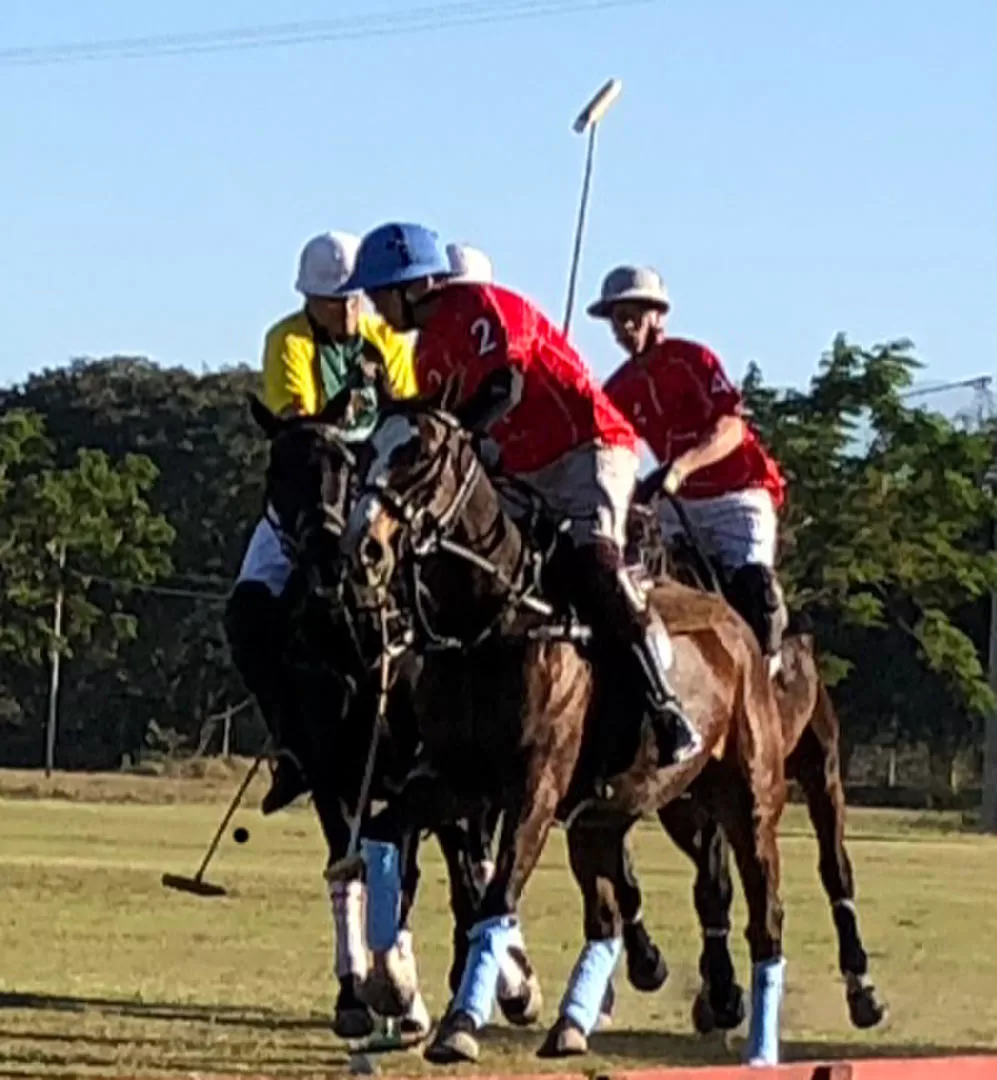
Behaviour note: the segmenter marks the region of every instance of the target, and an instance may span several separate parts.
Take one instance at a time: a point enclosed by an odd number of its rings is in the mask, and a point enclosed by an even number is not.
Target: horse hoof
[[[633,987],[639,991],[648,993],[657,991],[666,983],[669,974],[667,965],[661,952],[651,939],[642,921],[624,927],[624,945],[626,953],[628,979]]]
[[[354,975],[343,976],[335,1005],[333,1020],[333,1031],[336,1036],[343,1039],[357,1039],[369,1037],[374,1031],[374,1020],[370,1011],[358,996],[359,979]]]
[[[744,989],[733,982],[725,992],[703,987],[693,1003],[692,1017],[694,1028],[700,1035],[707,1035],[716,1030],[725,1031],[734,1030],[742,1024],[746,1015],[746,1006]]]
[[[333,1021],[333,1032],[339,1038],[346,1040],[367,1038],[374,1032],[374,1021],[369,1009],[361,1004],[352,1008],[336,1009]]]
[[[476,1063],[479,1056],[479,1045],[475,1034],[472,1018],[463,1012],[457,1012],[444,1017],[434,1038],[424,1052],[425,1059],[432,1064]]]
[[[692,1021],[694,1029],[699,1035],[706,1036],[711,1034],[715,1031],[717,1026],[715,1016],[704,991],[702,989],[694,1000],[692,1008]]]
[[[417,993],[407,1014],[398,1022],[399,1032],[404,1046],[412,1046],[424,1040],[429,1035],[432,1028],[432,1021],[427,1007],[421,993]]]
[[[543,999],[539,981],[535,973],[531,971],[528,976],[522,993],[507,999],[499,998],[498,1004],[506,1020],[514,1026],[523,1027],[531,1026],[539,1019],[543,1003]]]
[[[867,1029],[875,1027],[884,1021],[888,1012],[886,1006],[877,999],[875,988],[870,984],[848,993],[847,1000],[851,1022],[856,1028]]]
[[[538,1056],[542,1058],[560,1058],[583,1055],[588,1052],[588,1045],[587,1038],[583,1031],[569,1019],[562,1016],[556,1022],[550,1030],[538,1052]]]
[[[669,972],[663,956],[658,948],[652,945],[647,953],[637,956],[627,955],[627,972],[629,981],[636,990],[647,993],[655,992],[662,988],[667,980]]]
[[[374,1012],[383,1017],[396,1019],[405,1017],[411,1010],[418,991],[418,983],[414,960],[411,956],[403,956],[396,945],[384,953],[375,953],[371,972],[358,989],[356,996]]]

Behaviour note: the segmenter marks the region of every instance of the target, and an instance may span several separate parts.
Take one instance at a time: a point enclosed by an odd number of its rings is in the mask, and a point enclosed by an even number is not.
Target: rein
[[[511,577],[490,560],[451,537],[484,471],[478,456],[471,454],[471,463],[452,499],[442,513],[435,517],[426,509],[420,510],[413,506],[411,493],[406,497],[391,489],[382,480],[363,487],[360,494],[376,495],[392,514],[410,530],[407,547],[410,554],[410,578],[413,609],[421,634],[429,650],[471,652],[490,638],[510,614],[523,609],[546,618],[554,616],[553,606],[535,595],[539,573],[539,552],[533,577],[524,573],[531,554],[528,544],[523,543],[519,559]],[[488,576],[506,594],[504,602],[495,616],[469,641],[440,633],[434,628],[426,603],[430,591],[423,578],[423,565],[428,558],[443,553],[473,567]],[[420,487],[440,476],[449,461],[458,457],[448,440],[436,454],[415,487]],[[461,441],[461,449],[469,444]]]

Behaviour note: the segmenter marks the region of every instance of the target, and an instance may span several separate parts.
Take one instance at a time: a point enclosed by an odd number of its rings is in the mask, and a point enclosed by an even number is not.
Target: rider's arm
[[[270,411],[278,416],[313,415],[317,408],[316,386],[314,375],[314,345],[308,335],[296,332],[284,322],[273,328],[266,337],[263,361],[263,390],[264,402]]]
[[[671,464],[671,473],[678,474],[678,479],[683,481],[693,474],[722,460],[735,451],[744,440],[745,428],[743,419],[738,415],[724,415],[719,418],[713,426],[699,442],[677,457]]]
[[[673,484],[677,487],[693,474],[719,462],[738,449],[745,437],[745,424],[741,414],[741,394],[729,380],[718,357],[709,349],[698,345],[694,361],[687,368],[697,385],[697,397],[705,406],[706,429],[696,443],[672,460],[670,472]]]
[[[377,348],[383,361],[384,382],[383,387],[394,399],[405,399],[415,397],[418,391],[412,342],[409,335],[403,335],[395,331],[381,318],[363,313],[361,317],[360,330],[363,337]]]

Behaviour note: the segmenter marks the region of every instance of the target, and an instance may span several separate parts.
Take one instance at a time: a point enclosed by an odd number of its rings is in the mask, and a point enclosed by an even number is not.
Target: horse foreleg
[[[365,887],[361,881],[330,880],[327,871],[325,877],[333,918],[335,950],[334,969],[339,988],[334,1008],[333,1032],[341,1038],[362,1038],[372,1033],[374,1024],[370,1010],[360,997],[359,992],[368,971],[368,960],[363,921]],[[349,840],[349,827],[338,799],[328,793],[324,784],[316,785],[314,796],[315,808],[329,848],[329,858],[326,870],[345,854]]]
[[[456,919],[454,931],[454,959],[450,974],[450,991],[456,994],[465,965],[469,946],[468,937],[485,890],[494,875],[493,847],[501,810],[490,803],[483,811],[468,818],[465,833],[461,834],[466,846],[463,860],[457,860],[465,870],[461,876],[464,887],[473,901],[473,909],[462,906],[468,917]],[[507,1021],[515,1026],[529,1026],[537,1021],[542,1004],[542,995],[538,979],[524,947],[510,946],[509,951],[501,958],[497,997],[499,1006]],[[451,889],[455,879],[451,871]]]
[[[528,784],[518,813],[506,813],[494,876],[485,891],[476,921],[470,932],[467,963],[450,1008],[426,1054],[428,1060],[438,1064],[477,1060],[479,1052],[477,1033],[489,1020],[496,1001],[502,961],[513,950],[525,950],[517,913],[522,892],[541,854],[554,819],[558,802],[562,795],[550,776],[545,772]]]
[[[691,799],[679,799],[659,810],[659,819],[673,841],[694,863],[696,870],[693,892],[694,903],[703,936],[699,967],[702,984],[693,1004],[692,1015],[694,1027],[702,1035],[717,1029],[732,1030],[740,1025],[745,1015],[745,997],[743,989],[736,981],[733,963],[729,949],[730,913],[733,897],[733,886],[730,874],[728,848],[723,831],[702,805]]]
[[[561,1057],[587,1053],[588,1038],[597,1025],[609,985],[623,948],[623,924],[618,901],[616,879],[620,865],[626,858],[624,850],[626,832],[632,823],[609,824],[577,822],[567,832],[570,865],[583,897],[586,941],[574,968],[560,1005],[558,1019],[550,1030],[539,1052],[541,1057]]]
[[[403,927],[403,868],[408,879],[409,907],[414,896],[417,867],[413,870],[418,834],[417,827],[411,827],[391,803],[366,823],[362,845],[367,888],[367,936],[373,959],[370,974],[361,987],[360,993],[365,1004],[384,1017],[402,1018],[411,1014],[420,1019],[418,980],[410,935]]]
[[[885,1018],[887,1008],[878,1000],[875,988],[868,974],[868,957],[860,938],[852,866],[844,844],[845,800],[838,755],[837,727],[836,723],[807,727],[787,763],[787,771],[799,781],[804,792],[819,848],[819,870],[822,883],[830,902],[839,945],[839,968],[845,979],[847,1002],[852,1023],[859,1028],[873,1028]]]

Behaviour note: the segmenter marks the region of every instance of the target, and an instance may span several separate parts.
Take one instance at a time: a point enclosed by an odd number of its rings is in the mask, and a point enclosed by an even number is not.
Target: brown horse
[[[724,829],[737,859],[749,911],[748,939],[753,963],[753,1011],[748,1055],[757,1064],[776,1061],[783,971],[777,828],[785,797],[781,726],[763,657],[749,629],[724,601],[675,583],[659,585],[648,596],[674,638],[674,685],[703,736],[704,752],[683,765],[659,769],[651,736],[632,746],[615,736],[611,717],[620,710],[642,707],[635,688],[614,686],[604,677],[598,640],[582,649],[578,627],[555,615],[540,598],[536,551],[506,512],[466,433],[437,409],[407,407],[384,415],[371,441],[362,495],[352,510],[342,546],[366,575],[367,586],[389,589],[401,611],[409,616],[424,660],[415,695],[415,713],[425,754],[424,767],[389,806],[387,821],[419,828],[467,812],[483,798],[498,800],[506,811],[494,875],[479,909],[463,981],[426,1056],[438,1062],[477,1058],[476,1030],[488,1019],[494,1004],[498,957],[518,944],[517,906],[552,826],[558,818],[566,824],[571,866],[584,895],[586,944],[544,1048],[549,1054],[577,1051],[593,1028],[620,949],[621,919],[614,888],[627,831],[641,815],[655,812],[690,789]],[[610,778],[597,798],[597,776]]]
[[[869,976],[868,958],[859,933],[852,866],[844,843],[845,800],[840,768],[840,726],[830,695],[821,678],[813,636],[793,628],[783,641],[773,686],[782,726],[787,778],[800,783],[818,843],[820,876],[831,907],[838,940],[839,968],[845,980],[847,1005],[852,1023],[861,1029],[878,1025],[887,1013]],[[744,994],[736,982],[728,947],[729,915],[733,895],[727,847],[720,827],[695,800],[685,800],[664,806],[658,815],[667,833],[696,866],[694,903],[704,935],[699,967],[703,982],[693,1006],[693,1021],[700,1033],[736,1028],[744,1017]],[[632,543],[650,574],[667,572],[689,585],[712,591],[723,585],[723,569],[709,567],[704,551],[689,528],[683,543],[666,547],[655,515],[637,507],[632,517]],[[639,924],[642,899],[636,878],[629,866],[621,866],[617,890],[631,940],[639,940],[632,926]]]
[[[360,795],[365,760],[371,751],[379,688],[366,663],[367,637],[374,630],[361,607],[347,603],[356,597],[339,589],[337,576],[322,574],[337,557],[339,532],[345,519],[355,452],[338,439],[335,426],[322,417],[279,419],[253,397],[252,415],[272,444],[267,473],[267,501],[294,565],[288,608],[289,674],[304,723],[302,756],[316,810],[329,847],[328,881],[331,896],[354,889],[340,871],[351,840],[351,813],[367,816]],[[476,820],[441,822],[436,835],[447,866],[454,926],[451,986],[456,987],[463,969],[479,886],[474,879],[495,825]],[[409,653],[392,665],[392,684],[387,691],[385,717],[371,776],[373,797],[389,798],[395,776],[404,776],[414,752],[415,724],[405,722],[412,682],[418,678],[418,657]],[[417,834],[403,843],[397,901],[397,955],[381,958],[407,986],[417,988],[415,961],[407,925],[419,879]],[[380,972],[376,969],[364,978],[342,976],[334,1030],[344,1038],[365,1036],[373,1030],[372,1011],[385,1012]],[[538,1018],[542,997],[526,953],[520,950],[503,969],[499,1005],[506,1018],[515,1025],[529,1025]],[[429,1030],[428,1012],[411,1006],[422,996],[412,992],[390,1010],[401,1014],[400,1034],[424,1036]],[[339,414],[337,401],[328,406],[330,416]]]

